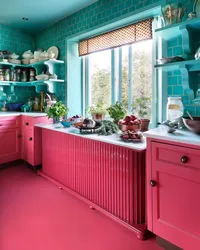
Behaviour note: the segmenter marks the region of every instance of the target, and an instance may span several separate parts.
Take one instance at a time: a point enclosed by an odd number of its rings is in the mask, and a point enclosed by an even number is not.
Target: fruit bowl
[[[60,123],[65,127],[70,127],[72,123],[70,122],[72,121],[61,121]]]
[[[128,130],[129,131],[125,131],[120,134],[119,135],[121,140],[123,140],[125,142],[143,142],[144,138],[143,140],[143,135],[139,132],[132,131]]]
[[[200,134],[200,117],[193,117],[194,120],[192,120],[188,117],[182,117],[183,122],[186,127],[191,131],[195,133],[196,133]]]
[[[141,124],[126,125],[122,124],[121,126],[121,130],[124,131],[129,131],[127,130],[138,132],[140,130]]]

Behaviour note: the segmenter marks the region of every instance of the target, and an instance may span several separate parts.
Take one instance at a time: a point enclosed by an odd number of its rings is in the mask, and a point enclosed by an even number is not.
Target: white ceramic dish
[[[37,75],[36,78],[38,80],[48,80],[49,79],[49,75],[43,74],[39,75]]]
[[[38,59],[31,59],[30,62],[31,64],[34,63],[38,62]]]
[[[55,59],[58,59],[59,53],[59,49],[55,46],[50,47],[47,51],[48,54],[50,54],[52,50],[52,53],[56,54],[54,56]]]
[[[19,57],[20,56],[14,53],[10,56],[12,58],[10,59],[17,60]]]
[[[22,64],[30,64],[30,59],[22,59]]]
[[[9,63],[17,64],[21,64],[21,60],[11,59],[9,59]]]

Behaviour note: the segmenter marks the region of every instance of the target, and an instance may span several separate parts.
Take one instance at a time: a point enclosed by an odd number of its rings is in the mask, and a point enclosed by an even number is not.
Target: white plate
[[[50,47],[47,51],[48,54],[51,50],[55,55],[54,58],[57,59],[58,59],[59,51],[59,49],[55,46]]]

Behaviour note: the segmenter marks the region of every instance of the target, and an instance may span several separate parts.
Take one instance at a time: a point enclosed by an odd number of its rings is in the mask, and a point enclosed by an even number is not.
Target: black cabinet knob
[[[186,156],[182,156],[181,158],[181,162],[185,164],[186,163],[188,162],[188,157]]]
[[[29,139],[29,141],[32,141],[33,140],[31,136]]]
[[[27,126],[30,124],[27,122],[24,124]]]
[[[157,183],[155,180],[150,180],[150,185],[153,187],[155,187]]]

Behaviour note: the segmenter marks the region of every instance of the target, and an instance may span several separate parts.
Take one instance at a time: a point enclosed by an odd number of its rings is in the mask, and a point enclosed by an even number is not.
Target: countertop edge
[[[55,128],[49,127],[48,128],[49,124],[35,124],[36,127],[39,127],[43,129],[47,129],[52,131],[59,132],[65,134],[72,135],[83,138],[97,141],[102,142],[103,142],[114,145],[124,147],[135,150],[141,152],[146,150],[146,140],[145,143],[144,141],[142,145],[140,144],[141,147],[137,147],[137,142],[136,144],[124,143],[126,142],[111,140],[113,139],[108,140],[109,136],[104,136],[103,138],[97,135],[96,136],[98,137],[90,137],[90,135],[83,135],[74,133],[70,133],[66,128],[61,128],[62,130],[57,129]],[[63,129],[66,129],[66,131],[63,131]],[[53,125],[52,123],[51,125]]]

